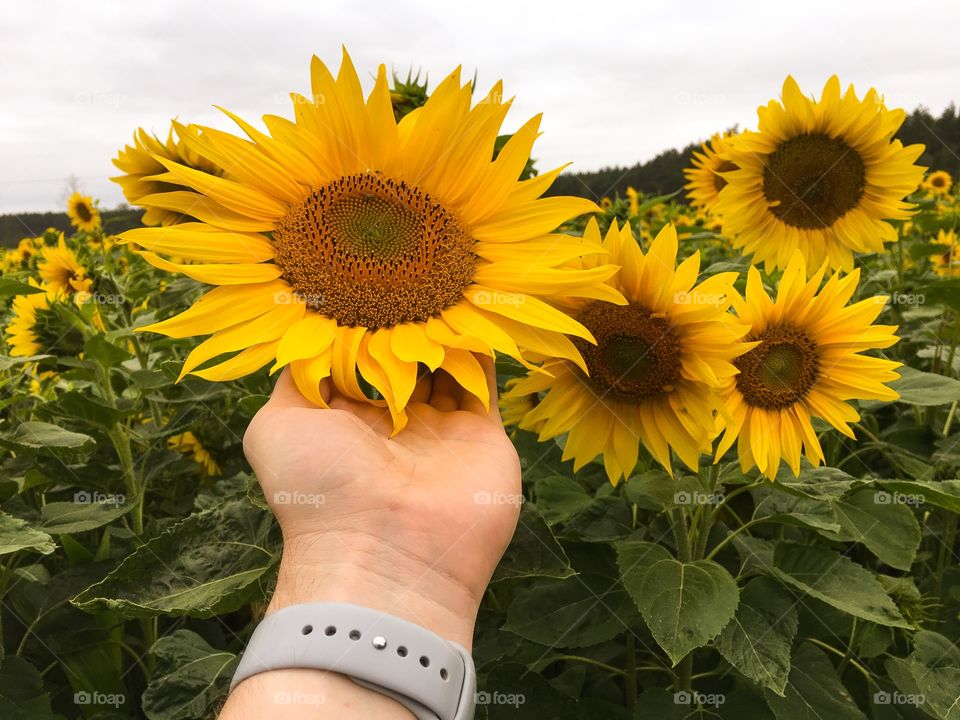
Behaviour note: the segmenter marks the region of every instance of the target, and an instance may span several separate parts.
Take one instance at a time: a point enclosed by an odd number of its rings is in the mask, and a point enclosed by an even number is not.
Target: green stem
[[[691,551],[690,540],[686,524],[686,519],[684,514],[681,509],[675,508],[672,512],[674,523],[673,529],[676,541],[679,560],[682,562],[687,563],[691,561]]]
[[[686,655],[681,661],[678,667],[677,683],[676,684],[677,691],[684,692],[690,692],[692,688],[693,652]]]
[[[768,518],[755,518],[739,526],[724,538],[706,555],[705,559],[710,560],[724,547],[738,535],[753,526],[759,524],[768,520]]]
[[[586,657],[574,655],[558,655],[550,658],[548,663],[559,661],[566,661],[579,662],[597,667],[609,672],[620,676],[627,677],[626,671],[611,665]]]
[[[637,694],[636,657],[636,640],[634,634],[628,632],[627,641],[626,693],[627,695],[627,707],[632,718],[634,716]]]

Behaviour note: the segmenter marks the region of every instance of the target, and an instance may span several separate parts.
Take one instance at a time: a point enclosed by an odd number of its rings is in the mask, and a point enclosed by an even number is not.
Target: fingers
[[[421,365],[419,369],[419,376],[414,390],[410,398],[410,403],[429,403],[432,387],[432,374],[426,366]]]
[[[318,407],[303,396],[297,387],[293,379],[291,371],[289,367],[285,367],[282,371],[280,376],[275,386],[268,403],[271,407],[278,408],[296,407],[313,408]]]
[[[435,409],[446,412],[454,411],[459,409],[462,390],[459,384],[450,374],[442,370],[437,370],[433,375],[432,388],[429,403]]]
[[[474,355],[484,372],[487,382],[487,388],[489,408],[485,408],[481,400],[471,393],[464,391],[460,409],[480,415],[489,417],[493,420],[500,422],[495,364],[494,359],[486,355],[475,353]]]

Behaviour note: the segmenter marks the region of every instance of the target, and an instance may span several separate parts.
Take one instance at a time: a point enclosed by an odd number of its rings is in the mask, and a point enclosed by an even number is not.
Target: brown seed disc
[[[760,340],[762,344],[733,361],[740,372],[736,377],[736,385],[749,406],[771,410],[776,410],[789,407],[802,400],[816,383],[819,377],[820,355],[817,346],[805,332],[787,324],[769,328],[759,337],[749,338],[753,341]]]

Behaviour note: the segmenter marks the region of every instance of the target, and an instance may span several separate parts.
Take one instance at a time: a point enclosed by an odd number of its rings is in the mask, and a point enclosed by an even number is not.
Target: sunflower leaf
[[[794,653],[793,664],[783,697],[769,690],[764,691],[767,701],[777,720],[813,720],[819,718],[829,718],[833,720],[867,720],[864,715],[838,677],[832,663],[823,651],[808,643],[802,643]]]

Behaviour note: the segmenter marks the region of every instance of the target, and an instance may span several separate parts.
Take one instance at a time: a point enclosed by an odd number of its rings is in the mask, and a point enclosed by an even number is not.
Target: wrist
[[[340,602],[360,605],[392,615],[424,627],[445,639],[456,642],[469,650],[472,645],[473,631],[480,600],[470,589],[444,574],[428,562],[401,551],[383,540],[363,533],[312,533],[286,538],[276,588],[267,610],[268,615],[285,607],[312,602]]]

